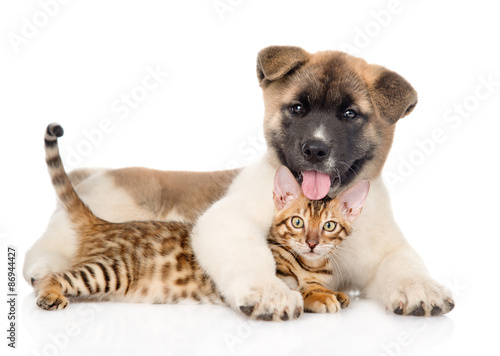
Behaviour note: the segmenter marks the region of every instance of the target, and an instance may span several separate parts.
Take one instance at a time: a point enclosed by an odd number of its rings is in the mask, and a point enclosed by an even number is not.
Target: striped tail
[[[88,207],[83,202],[79,197],[76,192],[64,169],[60,155],[57,139],[63,135],[63,129],[58,123],[52,123],[47,128],[45,135],[45,143],[46,161],[52,184],[59,199],[65,208],[71,221],[79,227],[89,226],[103,221],[96,217]]]

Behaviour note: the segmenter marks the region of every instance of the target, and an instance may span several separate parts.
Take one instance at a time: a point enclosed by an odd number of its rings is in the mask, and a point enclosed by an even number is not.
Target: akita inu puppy
[[[79,195],[100,218],[115,222],[134,220],[171,220],[196,221],[192,239],[193,248],[201,265],[218,286],[229,305],[251,317],[278,320],[285,316],[298,317],[303,309],[302,296],[276,277],[274,259],[266,243],[266,238],[274,213],[273,199],[269,195],[272,190],[275,172],[280,165],[288,167],[301,185],[305,196],[313,200],[336,196],[363,178],[370,179],[371,189],[363,213],[354,223],[352,235],[342,246],[342,261],[337,261],[338,273],[332,275],[330,289],[357,288],[369,298],[378,300],[396,314],[437,315],[449,312],[455,306],[450,292],[431,278],[420,258],[407,242],[394,221],[387,192],[380,176],[392,143],[396,122],[411,112],[417,103],[417,93],[403,77],[385,68],[341,52],[328,51],[311,54],[298,47],[273,46],[264,49],[258,54],[257,75],[264,94],[265,111],[264,126],[268,151],[259,162],[240,170],[201,173],[157,171],[143,168],[129,168],[114,170],[77,170],[70,176]],[[75,234],[70,230],[64,210],[57,209],[46,231],[27,254],[24,269],[24,277],[31,282],[48,273],[65,270],[77,243],[68,243]]]

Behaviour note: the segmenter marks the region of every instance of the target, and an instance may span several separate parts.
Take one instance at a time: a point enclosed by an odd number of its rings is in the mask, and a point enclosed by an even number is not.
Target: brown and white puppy
[[[405,79],[381,66],[369,65],[363,60],[341,52],[319,52],[312,56],[300,48],[290,47],[270,47],[259,53],[258,74],[264,93],[266,108],[264,125],[267,142],[271,148],[270,152],[277,155],[280,161],[296,174],[307,197],[314,200],[322,199],[328,192],[335,195],[349,185],[361,175],[372,178],[379,175],[391,146],[396,122],[402,117],[410,113],[417,103],[417,93]]]
[[[351,238],[344,243],[338,274],[332,276],[330,289],[357,288],[369,297],[380,301],[396,314],[437,315],[451,311],[454,303],[449,292],[430,278],[421,259],[407,243],[393,219],[387,192],[379,175],[391,146],[396,122],[414,109],[418,95],[408,82],[397,73],[341,52],[329,51],[311,54],[298,47],[274,46],[263,49],[258,55],[257,74],[264,94],[265,110],[264,127],[269,152],[259,161],[241,170],[208,173],[166,172],[137,168],[76,171],[72,176],[80,196],[98,216],[111,221],[155,219],[193,221],[199,215],[193,234],[193,247],[200,263],[214,280],[232,307],[256,318],[272,315],[272,319],[279,320],[285,315],[300,316],[303,304],[301,295],[291,290],[275,276],[275,263],[265,240],[275,211],[271,196],[273,178],[278,167],[284,164],[294,173],[307,197],[314,200],[339,194],[361,179],[368,178],[372,187],[362,215],[354,224]],[[68,228],[64,211],[57,209],[46,231],[27,254],[23,274],[29,282],[47,273],[64,269],[74,252],[74,244],[68,244],[68,236],[75,236]]]

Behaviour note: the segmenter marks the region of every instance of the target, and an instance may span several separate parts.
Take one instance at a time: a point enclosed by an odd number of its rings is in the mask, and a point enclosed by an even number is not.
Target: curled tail
[[[77,194],[64,169],[60,155],[57,139],[62,136],[64,132],[62,127],[56,123],[52,123],[47,128],[45,135],[45,143],[46,161],[52,184],[59,199],[63,205],[71,221],[78,226],[87,226],[101,222],[83,202]]]

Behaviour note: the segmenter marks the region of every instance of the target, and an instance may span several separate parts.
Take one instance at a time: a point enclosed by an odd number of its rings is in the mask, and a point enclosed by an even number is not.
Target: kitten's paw
[[[304,307],[306,312],[321,313],[333,313],[338,312],[341,308],[345,308],[349,305],[350,299],[346,294],[339,292],[327,292],[313,291],[304,296]]]
[[[50,293],[40,293],[36,300],[36,304],[41,308],[47,310],[60,310],[64,309],[68,306],[69,302],[67,298],[62,295],[57,293],[52,292]]]
[[[399,315],[428,316],[434,316],[446,314],[454,308],[455,303],[451,294],[446,288],[430,278],[423,278],[419,279],[407,280],[402,281],[399,285],[390,292],[388,301],[386,301],[386,308]]]
[[[277,278],[266,283],[262,283],[257,287],[252,287],[247,295],[237,299],[236,304],[240,311],[247,316],[258,320],[275,321],[295,319],[301,316],[303,312],[303,302],[302,295],[298,292],[292,290]]]
[[[342,309],[343,309],[349,306],[350,302],[350,298],[345,294],[341,292],[333,292],[335,295],[340,304]]]

